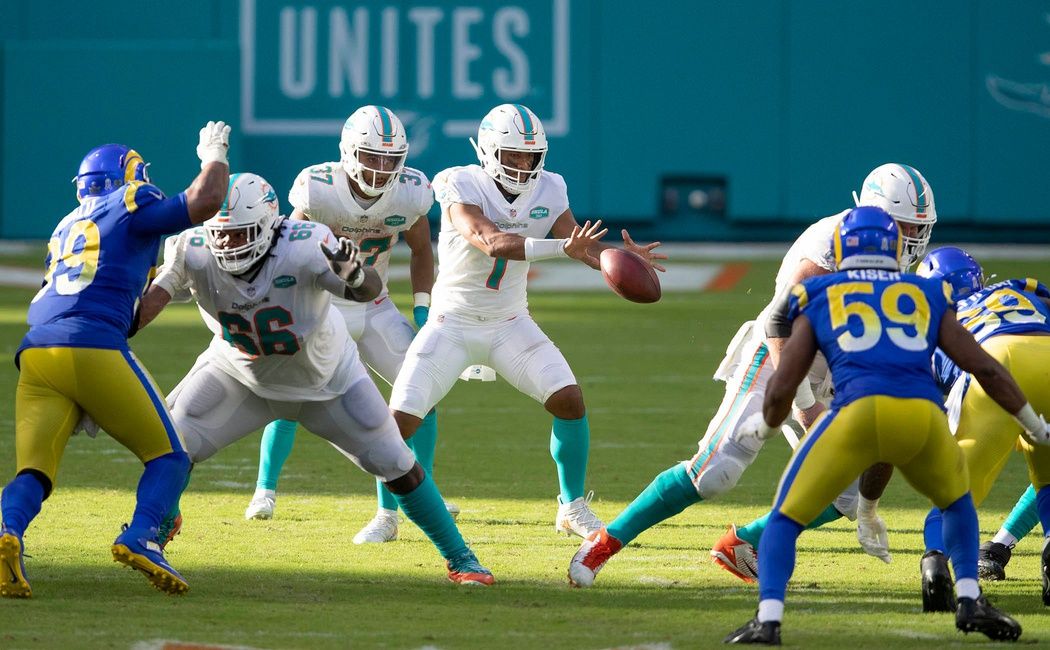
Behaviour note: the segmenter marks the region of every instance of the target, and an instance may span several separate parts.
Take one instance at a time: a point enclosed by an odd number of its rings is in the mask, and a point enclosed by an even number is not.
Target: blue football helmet
[[[896,271],[900,269],[902,242],[896,221],[883,209],[871,206],[865,206],[851,209],[834,232],[833,241],[836,265],[839,270],[860,269],[883,269]]]
[[[941,247],[930,252],[921,262],[916,272],[920,276],[930,278],[939,278],[949,283],[952,289],[952,301],[957,302],[964,299],[983,288],[985,280],[982,267],[968,252],[956,247]]]
[[[150,182],[146,163],[140,154],[124,145],[118,144],[107,144],[92,149],[81,162],[78,173],[74,180],[77,187],[77,196],[80,201],[89,196],[99,196],[107,194],[131,181]]]

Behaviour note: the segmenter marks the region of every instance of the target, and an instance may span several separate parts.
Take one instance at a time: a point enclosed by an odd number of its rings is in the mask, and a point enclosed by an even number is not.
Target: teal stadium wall
[[[0,7],[0,237],[43,239],[74,202],[70,178],[87,149],[112,140],[135,146],[151,163],[154,181],[170,193],[183,188],[196,173],[195,134],[204,120],[222,118],[234,124],[233,167],[263,173],[278,189],[284,207],[288,188],[299,168],[336,157],[341,121],[361,103],[383,103],[405,120],[412,145],[409,163],[431,176],[446,166],[474,161],[467,137],[490,106],[507,101],[526,103],[544,119],[551,142],[548,167],[565,175],[576,214],[630,224],[639,234],[667,239],[773,239],[789,237],[803,222],[843,209],[869,168],[886,161],[910,162],[924,172],[935,189],[943,237],[1022,240],[1047,239],[1050,207],[1050,2],[1000,0],[996,2],[789,0],[674,0],[396,1],[181,0],[177,2],[4,1]],[[725,216],[658,215],[662,175],[721,175],[729,180]]]

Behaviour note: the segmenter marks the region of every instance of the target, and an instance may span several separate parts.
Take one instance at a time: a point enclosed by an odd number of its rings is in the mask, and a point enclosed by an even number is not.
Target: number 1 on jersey
[[[500,290],[500,284],[506,272],[508,264],[508,260],[504,258],[496,258],[494,260],[493,267],[486,281],[485,286],[490,289],[495,290]]]

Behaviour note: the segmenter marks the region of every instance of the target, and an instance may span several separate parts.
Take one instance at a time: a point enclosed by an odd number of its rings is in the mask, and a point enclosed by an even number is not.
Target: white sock
[[[275,500],[276,496],[275,490],[266,489],[262,488],[257,488],[254,494],[254,498],[263,497],[267,497],[271,499]]]
[[[396,517],[398,511],[391,509],[387,509],[380,506],[377,511],[377,516],[381,516]]]
[[[956,586],[956,593],[958,598],[970,598],[976,600],[981,594],[977,579],[968,578],[958,579]]]
[[[1009,547],[1015,545],[1018,540],[1004,528],[1001,528],[992,539],[993,542],[999,543]]]
[[[760,601],[757,616],[759,622],[781,622],[784,609],[784,601],[773,599],[765,599]]]

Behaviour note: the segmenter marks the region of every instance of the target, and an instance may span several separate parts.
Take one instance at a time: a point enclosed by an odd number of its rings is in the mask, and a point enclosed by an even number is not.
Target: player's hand
[[[418,305],[413,308],[413,318],[418,330],[422,328],[427,321],[429,313],[429,307],[420,305]]]
[[[607,233],[608,229],[601,229],[602,220],[598,220],[593,224],[588,220],[581,226],[575,224],[564,249],[567,256],[585,263],[594,268],[600,268],[599,259],[592,251],[592,246],[600,240]]]
[[[888,547],[888,532],[885,522],[877,513],[877,500],[870,501],[861,496],[858,508],[857,523],[857,536],[859,544],[866,553],[887,563],[891,563],[892,559]]]
[[[353,240],[345,237],[338,237],[336,250],[332,250],[325,246],[322,241],[318,244],[325,256],[332,271],[349,286],[353,288],[360,286],[364,279],[364,272],[362,264],[358,257],[359,249]]]
[[[621,233],[624,243],[624,249],[634,253],[646,260],[653,268],[661,272],[666,272],[666,269],[661,265],[653,260],[665,260],[669,258],[666,254],[658,253],[654,253],[653,250],[660,246],[661,242],[654,242],[644,245],[640,245],[633,241],[626,229],[622,229]]]
[[[781,432],[780,428],[771,426],[766,423],[762,412],[755,412],[741,423],[739,431],[739,435],[752,437],[762,441],[766,441]]]
[[[222,121],[210,121],[200,130],[199,141],[196,151],[201,163],[202,168],[210,162],[218,162],[229,166],[227,157],[231,128]]]

